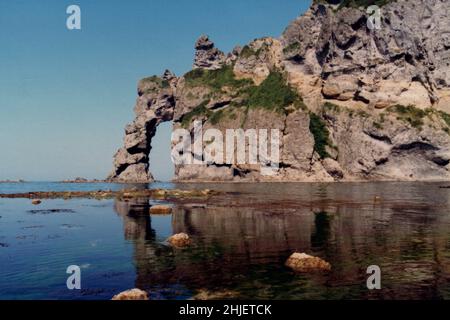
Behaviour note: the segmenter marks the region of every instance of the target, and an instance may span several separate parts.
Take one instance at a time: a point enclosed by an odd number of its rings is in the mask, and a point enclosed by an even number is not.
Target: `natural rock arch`
[[[155,181],[149,169],[149,158],[152,147],[151,142],[156,133],[157,127],[163,122],[171,121],[173,119],[175,104],[175,98],[174,93],[176,78],[170,71],[166,71],[162,77],[151,77],[141,80],[138,85],[138,96],[134,112],[135,110],[136,118],[132,123],[126,126],[125,131],[124,146],[114,155],[114,168],[108,179],[109,181],[120,182],[130,182],[145,183]]]
[[[124,182],[128,183],[132,182],[141,183],[153,182],[154,178],[149,170],[150,153],[152,148],[151,144],[152,140],[156,133],[157,128],[161,123],[174,120],[178,121],[175,110],[177,97],[176,92],[179,79],[167,69],[161,77],[155,76],[149,77],[141,80],[138,85],[138,96],[135,108],[136,118],[132,123],[126,126],[125,131],[124,146],[118,150],[114,157],[114,168],[107,180],[113,182]],[[194,69],[216,70],[221,68],[225,63],[225,57],[224,53],[217,49],[214,44],[207,36],[203,35],[197,41],[195,45],[196,51],[194,65]],[[183,110],[181,110],[178,115],[183,114]]]

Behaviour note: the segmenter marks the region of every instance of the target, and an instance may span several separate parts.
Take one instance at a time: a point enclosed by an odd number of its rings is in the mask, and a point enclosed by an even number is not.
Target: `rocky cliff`
[[[170,73],[141,80],[138,90],[139,95],[135,109],[136,120],[127,126],[124,145],[115,156],[114,169],[110,176],[111,181],[144,182],[153,180],[148,168],[151,140],[159,123],[173,120],[174,129],[184,128],[194,134],[194,121],[201,120],[204,130],[215,128],[224,133],[228,129],[280,129],[281,141],[278,175],[263,176],[259,165],[252,165],[214,163],[176,166],[176,179],[186,181],[343,181],[366,180],[450,180],[450,174],[450,0],[406,0],[389,1],[335,0],[331,1],[314,1],[309,10],[290,24],[280,38],[260,38],[242,47],[237,47],[229,54],[222,53],[206,35],[197,40],[193,70],[178,78]],[[367,5],[374,3],[381,7],[381,24],[379,29],[368,28]]]

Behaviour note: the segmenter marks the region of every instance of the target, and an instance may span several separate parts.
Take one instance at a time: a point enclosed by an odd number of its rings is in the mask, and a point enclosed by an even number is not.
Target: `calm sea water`
[[[0,299],[108,299],[122,291],[136,287],[149,291],[151,299],[189,299],[199,293],[245,299],[450,299],[450,189],[441,189],[442,183],[357,183],[351,184],[248,184],[192,185],[156,184],[150,188],[210,188],[231,192],[226,196],[213,197],[208,203],[192,203],[174,204],[173,215],[152,217],[148,211],[153,202],[148,199],[137,199],[127,202],[112,200],[44,200],[40,206],[34,206],[26,199],[0,199]],[[118,189],[131,186],[104,184],[76,184],[27,183],[23,184],[0,184],[0,193],[47,191]],[[328,274],[295,274],[284,266],[285,260],[295,251],[309,253],[329,261],[334,269]],[[366,286],[366,268],[371,265],[379,265],[382,271],[382,290],[369,291]],[[185,232],[193,237],[193,246],[186,249],[173,249],[164,242],[171,234]],[[81,290],[69,291],[66,286],[68,265],[79,265],[82,271]]]

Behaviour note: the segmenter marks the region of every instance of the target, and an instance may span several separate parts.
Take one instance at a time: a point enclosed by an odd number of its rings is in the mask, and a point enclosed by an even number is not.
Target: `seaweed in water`
[[[56,213],[75,213],[75,211],[71,209],[48,209],[44,210],[29,210],[28,213],[35,214],[42,214],[44,215]]]

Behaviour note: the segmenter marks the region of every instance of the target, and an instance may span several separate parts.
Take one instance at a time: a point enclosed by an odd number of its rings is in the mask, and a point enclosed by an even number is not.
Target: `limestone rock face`
[[[390,2],[381,8],[381,29],[370,30],[367,25],[368,15],[365,8],[336,8],[330,5],[314,4],[307,13],[290,24],[281,38],[284,48],[284,58],[291,68],[320,79],[318,85],[322,87],[323,96],[328,99],[363,101],[371,106],[385,107],[397,103],[415,105],[422,108],[438,105],[448,109],[448,94],[450,75],[449,63],[450,59],[449,43],[450,23],[449,17],[450,4],[448,0],[399,0]]]
[[[190,182],[220,181],[245,182],[270,181],[295,181],[316,182],[389,180],[411,181],[450,180],[450,0],[392,0],[381,7],[381,29],[368,28],[369,15],[364,7],[339,6],[342,1],[314,1],[309,10],[290,24],[278,39],[265,37],[237,47],[227,55],[220,51],[207,36],[201,36],[195,44],[194,69],[178,79],[168,70],[160,77],[152,77],[142,80],[138,87],[138,97],[135,109],[136,119],[126,127],[123,147],[116,153],[110,181],[135,182],[153,181],[148,167],[152,138],[158,125],[165,121],[173,121],[173,130],[184,129],[195,143],[195,121],[202,124],[203,133],[213,128],[225,145],[227,130],[279,130],[280,141],[278,170],[275,175],[265,176],[260,162],[243,164],[234,159],[229,163],[216,158],[208,163],[176,163],[174,180]],[[201,159],[215,139],[210,138],[203,141],[201,148],[189,151],[193,159]],[[245,147],[248,157],[250,150],[249,139],[229,149],[236,153],[240,147]]]
[[[358,180],[398,180],[405,181],[428,180],[450,180],[449,168],[450,158],[450,136],[445,132],[446,124],[438,115],[432,114],[423,118],[423,125],[415,127],[405,120],[398,120],[398,114],[393,112],[383,112],[377,116],[370,114],[353,112],[343,108],[339,110],[325,110],[324,114],[330,129],[330,134],[337,143],[339,152],[338,162],[340,167],[345,169],[347,178],[353,177]]]
[[[268,38],[264,38],[260,39],[257,39],[252,42],[240,50],[234,61],[234,73],[240,78],[251,78],[256,84],[260,84],[265,79],[266,79],[272,69],[279,66],[281,55],[281,44],[278,39]]]
[[[195,45],[196,52],[195,54],[194,69],[199,68],[213,70],[221,68],[225,62],[226,58],[223,52],[217,49],[212,41],[206,35],[202,35],[197,41]]]

